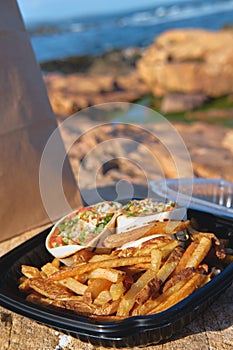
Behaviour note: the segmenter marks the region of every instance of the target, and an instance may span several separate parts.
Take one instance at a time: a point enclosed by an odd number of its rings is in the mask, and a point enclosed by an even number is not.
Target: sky
[[[52,19],[56,19],[68,17],[98,14],[115,12],[119,12],[133,9],[149,7],[162,2],[167,2],[167,0],[99,0],[17,0],[20,9],[25,21],[43,20]]]

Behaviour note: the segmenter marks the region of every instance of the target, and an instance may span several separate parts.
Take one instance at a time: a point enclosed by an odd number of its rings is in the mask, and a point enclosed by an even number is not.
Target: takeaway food
[[[186,212],[185,208],[180,208],[173,202],[166,203],[156,202],[150,198],[142,200],[133,200],[122,206],[120,203],[108,201],[102,202],[92,206],[82,208],[64,217],[53,227],[46,240],[46,247],[53,256],[58,258],[67,265],[74,263],[73,254],[87,246],[95,247],[99,249],[116,247],[121,245],[105,241],[108,236],[130,231],[130,235],[132,229],[137,229],[148,224],[153,221],[162,221],[166,219],[179,220],[185,216]],[[136,239],[132,234],[132,240]]]
[[[141,243],[143,238],[143,242],[152,238],[159,235],[173,235],[181,231],[184,231],[189,225],[189,221],[159,221],[155,220],[148,223],[144,225],[139,226],[135,225],[133,229],[122,232],[115,234],[111,234],[106,237],[103,242],[105,247],[112,248],[122,247],[123,248],[136,246]]]
[[[130,201],[124,206],[116,202],[103,202],[91,207],[82,208],[59,221],[48,237],[46,242],[51,251],[62,249],[76,248],[69,257],[69,264],[65,258],[64,263],[70,266],[63,266],[60,256],[40,267],[22,265],[22,276],[19,282],[19,289],[24,292],[28,301],[52,307],[70,310],[75,313],[99,320],[119,320],[132,316],[140,316],[154,314],[163,311],[182,300],[215,277],[216,271],[221,271],[230,260],[222,243],[214,234],[199,232],[192,229],[188,220],[178,220],[179,216],[183,217],[186,209],[177,207],[176,203],[154,203],[152,199]]]
[[[122,207],[120,211],[120,215],[116,219],[116,233],[119,233],[129,231],[135,228],[143,226],[150,223],[152,221],[162,221],[166,219],[179,220],[185,218],[186,213],[186,209],[178,206],[175,202],[171,201],[167,203],[161,202],[157,202],[150,198],[139,200],[132,200]]]
[[[122,206],[120,203],[112,201],[104,201],[91,206],[81,208],[66,216],[59,220],[54,226],[47,237],[45,244],[48,251],[55,257],[59,258],[64,263],[68,265],[72,264],[74,262],[73,255],[78,251],[84,249],[84,247],[90,246],[94,247],[97,243],[99,236],[108,232],[108,228],[112,227],[115,221],[114,217],[118,212]]]
[[[163,202],[157,202],[150,198],[146,198],[139,200],[135,199],[130,201],[121,208],[121,213],[126,216],[129,217],[141,217],[148,216],[152,214],[157,213],[173,210],[175,208],[176,204],[173,200],[167,203]]]
[[[113,249],[110,253],[104,254],[85,248],[76,253],[76,263],[68,267],[61,264],[57,258],[41,267],[22,266],[23,275],[19,282],[19,289],[24,292],[28,301],[52,307],[67,309],[82,315],[99,320],[119,320],[132,316],[138,316],[158,313],[170,307],[186,297],[215,277],[216,266],[219,271],[227,264],[226,251],[222,243],[214,234],[197,232],[186,226],[185,230],[189,230],[189,239],[184,246],[178,239],[174,239],[171,235],[164,235],[153,238],[135,247]]]
[[[95,205],[81,208],[61,219],[56,225],[49,237],[48,244],[48,248],[55,248],[72,244],[77,244],[83,246],[87,245],[100,234],[109,223],[115,214],[118,214],[116,226],[121,229],[126,229],[125,221],[122,225],[122,219],[128,222],[129,218],[146,218],[144,222],[139,221],[140,225],[153,219],[155,214],[168,212],[175,209],[175,203],[171,202],[167,203],[155,202],[151,199],[148,198],[143,200],[133,200],[123,206],[119,203],[110,201],[101,202]],[[131,225],[134,221],[134,227],[139,225],[134,219],[129,221]]]
[[[115,248],[127,244],[127,246],[134,246],[141,242],[140,239],[144,237],[149,237],[143,240],[149,239],[152,235],[167,234],[174,234],[185,229],[185,223],[180,226],[181,220],[186,218],[186,209],[178,206],[176,203],[171,201],[167,203],[159,202],[155,202],[149,198],[141,200],[132,200],[122,207],[120,214],[116,218],[115,231],[104,239],[103,246],[110,248]],[[166,223],[168,219],[171,224]]]
[[[55,248],[71,244],[77,244],[83,246],[87,245],[101,233],[106,226],[110,221],[115,213],[121,208],[121,204],[117,202],[106,201],[90,206],[81,208],[62,219],[56,224],[49,238],[48,243],[48,248]]]

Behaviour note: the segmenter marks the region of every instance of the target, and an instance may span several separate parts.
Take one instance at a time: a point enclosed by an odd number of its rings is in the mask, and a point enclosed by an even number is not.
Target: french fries
[[[56,281],[61,280],[65,278],[82,275],[83,274],[94,270],[100,266],[103,268],[114,268],[125,266],[129,266],[137,264],[150,262],[151,258],[150,256],[140,256],[138,257],[133,257],[119,258],[115,257],[115,259],[102,260],[100,265],[99,261],[89,263],[72,266],[54,273],[51,277],[48,278],[49,281]]]
[[[64,266],[56,259],[47,263],[40,268],[24,265],[22,267],[22,276],[19,281],[19,289],[26,294],[26,299],[31,302],[48,306],[67,309],[79,314],[101,320],[120,320],[127,317],[154,314],[165,310],[182,300],[213,278],[212,269],[215,265],[211,265],[210,256],[214,255],[213,264],[217,261],[219,266],[233,261],[232,255],[226,254],[226,249],[214,234],[194,232],[185,249],[181,242],[171,236],[178,229],[187,229],[188,222],[177,222],[166,224],[166,235],[152,238],[136,247],[120,249],[118,245],[108,254],[102,254],[98,251],[86,254],[83,252],[85,259],[79,259],[71,266]],[[156,223],[157,227],[152,230],[157,230],[159,225],[164,232],[165,226]],[[137,231],[134,235],[138,237],[139,233]],[[141,234],[145,235],[146,229]],[[113,242],[111,237],[109,241]]]
[[[100,278],[108,280],[114,283],[116,283],[123,280],[123,276],[126,274],[124,272],[119,270],[113,269],[108,269],[98,268],[93,270],[88,274],[89,279],[93,279]]]

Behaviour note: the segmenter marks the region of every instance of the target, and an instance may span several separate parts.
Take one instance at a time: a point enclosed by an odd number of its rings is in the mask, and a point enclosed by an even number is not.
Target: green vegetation
[[[161,112],[160,108],[162,99],[153,97],[151,94],[149,94],[139,101],[137,102],[140,104],[146,106],[155,110],[166,117],[170,122],[179,122],[192,123],[197,121],[201,121],[209,123],[223,126],[228,127],[233,127],[233,96],[226,96],[214,99],[209,102],[205,104],[200,108],[194,110],[188,111],[165,114]]]

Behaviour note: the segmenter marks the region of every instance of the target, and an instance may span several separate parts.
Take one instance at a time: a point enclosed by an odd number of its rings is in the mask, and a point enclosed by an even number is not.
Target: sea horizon
[[[159,34],[167,30],[178,28],[197,28],[211,30],[218,30],[226,26],[231,26],[233,23],[233,0],[207,0],[187,1],[182,0],[176,1],[157,2],[155,6],[114,13],[98,15],[79,16],[75,15],[71,17],[62,19],[30,22],[25,23],[31,38],[31,42],[38,62],[42,63],[47,61],[63,59],[73,56],[97,56],[116,49],[126,49],[132,47],[142,49],[149,46]]]

